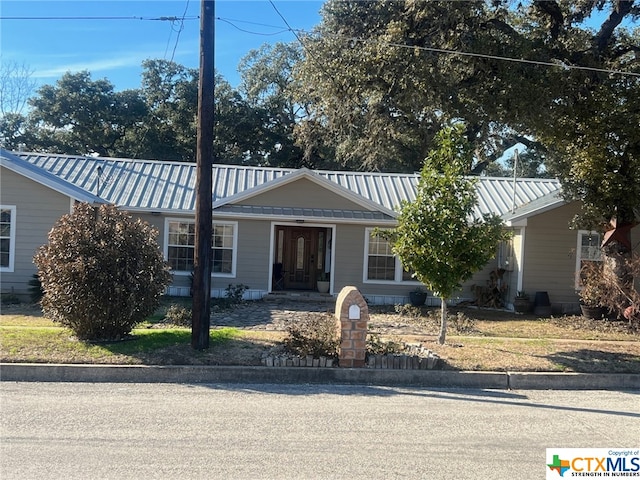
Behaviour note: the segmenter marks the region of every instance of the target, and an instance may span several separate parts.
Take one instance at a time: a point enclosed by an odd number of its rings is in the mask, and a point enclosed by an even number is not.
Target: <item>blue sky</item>
[[[2,61],[23,63],[31,69],[39,85],[52,84],[66,72],[90,71],[93,79],[106,78],[112,82],[117,90],[140,87],[141,62],[149,58],[171,59],[185,66],[197,68],[199,63],[199,28],[200,0],[144,0],[140,1],[114,0],[90,1],[82,0],[68,1],[2,0],[0,7],[0,49]],[[252,49],[256,49],[265,43],[288,42],[296,39],[278,13],[268,0],[216,0],[216,69],[235,87],[239,81],[236,65]],[[273,0],[274,5],[293,29],[310,30],[320,22],[320,10],[323,2],[312,0]],[[186,16],[181,29],[181,22],[146,20],[151,18]],[[81,19],[77,17],[135,17],[135,19]],[[45,20],[35,19],[10,19],[7,17],[49,17]],[[51,17],[76,17],[72,20],[51,18]]]

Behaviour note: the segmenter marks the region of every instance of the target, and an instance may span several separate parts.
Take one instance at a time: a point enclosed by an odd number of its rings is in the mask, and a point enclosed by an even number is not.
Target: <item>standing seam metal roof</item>
[[[40,154],[34,153],[13,153],[18,157],[92,194],[97,195],[112,203],[131,209],[169,211],[194,211],[195,203],[196,164],[192,163]],[[401,202],[414,200],[419,174],[403,174],[327,171],[318,170],[314,173],[390,210],[397,210]],[[296,169],[226,165],[215,165],[212,174],[214,202],[249,190],[297,171]],[[493,213],[502,216],[511,213],[514,194],[514,180],[509,178],[477,177],[478,204],[474,213],[478,215]],[[523,179],[516,181],[516,208],[524,207],[533,201],[555,203],[560,192],[559,181],[551,179]]]

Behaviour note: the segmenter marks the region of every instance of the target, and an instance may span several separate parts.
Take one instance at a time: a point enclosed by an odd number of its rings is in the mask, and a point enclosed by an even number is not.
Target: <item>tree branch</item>
[[[560,30],[564,23],[564,17],[560,8],[560,7],[556,1],[538,0],[534,2],[535,7],[548,16],[551,23],[550,32],[551,38],[555,40],[558,37]]]
[[[594,38],[594,46],[598,53],[602,53],[607,46],[616,27],[621,23],[625,16],[631,12],[633,6],[634,0],[618,0],[612,10],[608,18],[602,25],[599,31]]]

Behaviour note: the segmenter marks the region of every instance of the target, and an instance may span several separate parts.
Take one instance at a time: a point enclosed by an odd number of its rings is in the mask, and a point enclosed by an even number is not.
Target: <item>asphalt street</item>
[[[0,387],[1,424],[0,479],[375,479],[539,479],[545,476],[545,449],[549,447],[638,447],[640,435],[640,391],[524,391],[410,388],[334,385],[216,384],[153,384],[1,382]]]

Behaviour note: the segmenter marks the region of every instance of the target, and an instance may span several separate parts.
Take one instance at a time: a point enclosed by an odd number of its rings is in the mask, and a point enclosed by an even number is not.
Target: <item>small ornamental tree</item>
[[[83,202],[75,206],[73,213],[62,217],[56,224],[49,234],[49,243],[39,248],[34,258],[44,293],[41,303],[45,314],[54,321],[72,329],[78,338],[85,340],[117,340],[130,333],[134,326],[155,310],[165,289],[170,282],[169,268],[164,259],[156,239],[157,233],[151,226],[139,220],[135,221],[125,212],[118,210],[114,205],[103,205],[97,208]]]
[[[509,237],[499,216],[484,214],[481,219],[473,215],[477,200],[474,180],[466,176],[472,166],[473,154],[470,144],[464,139],[461,126],[442,130],[435,138],[435,147],[425,160],[417,187],[416,200],[402,204],[397,228],[389,232],[393,253],[399,257],[405,269],[414,271],[415,278],[424,284],[441,299],[441,326],[438,342],[444,344],[446,335],[447,315],[446,301],[467,280],[477,271],[484,267],[495,254],[499,242]]]

